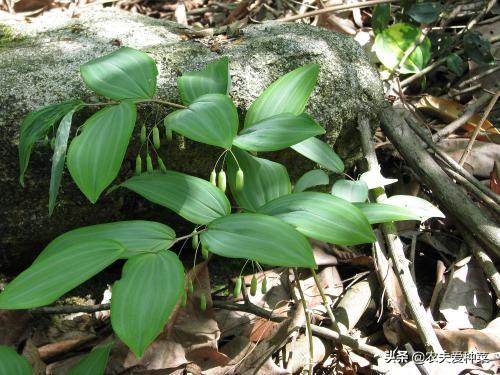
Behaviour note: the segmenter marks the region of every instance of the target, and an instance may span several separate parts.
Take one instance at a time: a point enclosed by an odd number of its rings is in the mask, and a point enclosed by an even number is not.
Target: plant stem
[[[300,294],[301,302],[303,308],[305,313],[306,324],[306,328],[309,344],[309,375],[313,375],[313,364],[314,352],[312,332],[310,318],[310,316],[307,310],[307,306],[304,294],[301,286],[298,272],[296,268],[294,268],[293,271],[295,277],[295,281]]]
[[[412,278],[408,265],[408,261],[405,256],[402,242],[397,235],[397,230],[394,223],[384,223],[382,227],[386,240],[388,250],[409,309],[412,316],[415,321],[418,331],[427,351],[432,351],[436,353],[444,352],[432,327],[420,298],[417,288]],[[361,141],[364,155],[368,163],[368,171],[380,172],[380,167],[376,156],[371,133],[370,125],[368,119],[360,115],[358,119],[359,130],[361,134]],[[385,189],[381,187],[372,190],[375,196],[377,202],[382,203],[386,198]]]
[[[172,244],[172,245],[180,241],[194,237],[194,236],[199,234],[207,230],[206,228],[203,229],[198,231],[196,230],[187,235],[175,238]]]
[[[327,311],[327,313],[331,321],[331,326],[333,330],[340,334],[341,332],[329,303],[329,302],[325,294],[324,290],[314,269],[311,268],[310,270],[314,279],[316,285],[318,289],[322,299],[324,305]]]

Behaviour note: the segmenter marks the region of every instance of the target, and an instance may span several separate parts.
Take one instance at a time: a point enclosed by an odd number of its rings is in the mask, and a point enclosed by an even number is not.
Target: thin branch
[[[432,136],[433,141],[437,142],[441,139],[446,137],[467,123],[471,117],[475,114],[490,101],[491,94],[485,93],[475,101],[467,106],[461,115],[457,119],[453,121],[442,129],[441,129]]]
[[[433,329],[420,298],[417,288],[412,278],[408,265],[408,261],[405,256],[402,242],[397,235],[397,230],[394,223],[384,223],[382,227],[386,240],[387,248],[393,262],[394,267],[405,297],[407,305],[414,320],[423,343],[427,350],[437,353],[442,352],[443,350]],[[358,119],[358,127],[361,134],[361,140],[363,151],[369,165],[369,170],[379,172],[380,168],[375,153],[369,121],[361,115]],[[384,187],[372,190],[378,202],[382,202],[386,197]]]
[[[491,100],[486,108],[484,113],[480,121],[476,126],[472,135],[470,138],[466,148],[463,153],[459,161],[459,166],[463,166],[466,160],[472,149],[474,143],[483,125],[490,113],[497,101],[500,95],[500,90],[495,95]]]
[[[295,277],[295,281],[300,294],[301,302],[303,308],[305,313],[306,325],[306,331],[309,343],[309,375],[313,375],[313,371],[314,349],[312,331],[311,326],[310,315],[307,308],[307,305],[303,291],[301,286],[298,272],[296,268],[293,268],[293,272]]]
[[[110,304],[98,304],[96,305],[69,305],[51,306],[35,308],[28,310],[31,314],[61,314],[84,313],[93,313],[101,311],[110,310]]]
[[[450,168],[462,176],[476,188],[491,199],[498,205],[500,205],[500,197],[485,186],[479,181],[469,172],[461,166],[453,159],[436,145],[429,136],[416,121],[410,111],[405,111],[405,119],[408,125],[434,153],[436,155],[450,166]],[[430,153],[429,149],[426,150]]]
[[[287,17],[277,20],[279,22],[289,22],[308,17],[311,17],[323,14],[336,12],[348,10],[358,8],[362,8],[369,7],[380,4],[393,3],[398,1],[396,0],[373,0],[369,1],[354,3],[332,6],[321,9]]]

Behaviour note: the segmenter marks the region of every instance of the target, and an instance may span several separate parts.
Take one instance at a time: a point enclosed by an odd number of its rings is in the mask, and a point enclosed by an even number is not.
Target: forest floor
[[[361,117],[360,126],[367,163],[359,163],[346,173],[355,180],[366,168],[398,182],[383,181],[375,199],[404,194],[424,198],[442,210],[447,217],[380,225],[376,230],[379,240],[374,246],[337,246],[313,243],[319,267],[318,276],[332,310],[326,309],[312,274],[285,269],[245,269],[242,293],[236,300],[231,294],[232,284],[244,262],[200,262],[191,270],[197,281],[186,308],[177,312],[165,332],[141,360],[134,358],[122,344],[113,349],[108,367],[109,373],[134,374],[209,374],[252,373],[258,364],[260,374],[306,373],[311,366],[317,374],[391,373],[420,374],[498,373],[500,346],[500,277],[499,273],[500,143],[498,95],[500,78],[498,33],[500,14],[496,1],[465,0],[447,1],[435,18],[430,10],[413,13],[405,2],[390,1],[389,16],[384,22],[384,7],[373,8],[376,2],[324,0],[244,0],[233,2],[205,0],[170,1],[136,0],[103,1],[3,0],[0,6],[0,20],[10,18],[26,23],[44,12],[77,12],[81,6],[115,6],[129,11],[180,23],[207,34],[225,27],[237,29],[249,24],[275,20],[305,23],[352,36],[365,48],[383,79],[388,106],[373,139]],[[0,312],[0,343],[17,344],[40,373],[63,374],[83,355],[110,335],[108,280],[99,281],[102,294],[85,297],[69,297],[52,307],[27,312]],[[408,45],[393,74],[384,66],[372,48],[381,29],[397,22],[409,22],[417,26],[422,36]],[[412,73],[402,70],[424,44],[426,35],[432,43],[429,61]],[[248,289],[255,276],[260,286],[265,277],[268,291],[259,290],[252,296]],[[200,313],[197,299],[203,293],[210,297],[206,312]],[[311,333],[305,329],[306,313],[312,322]],[[306,301],[306,311],[301,307],[300,300]],[[86,289],[75,294],[88,295]]]

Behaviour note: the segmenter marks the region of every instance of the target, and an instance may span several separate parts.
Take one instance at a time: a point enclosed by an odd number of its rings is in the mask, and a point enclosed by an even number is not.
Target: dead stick
[[[397,235],[397,230],[394,223],[384,223],[382,228],[386,238],[386,244],[390,255],[408,307],[417,327],[418,332],[427,351],[431,351],[437,353],[444,352],[438,340],[428,316],[420,299],[417,288],[412,278],[410,270],[408,266],[408,261],[405,256],[402,242]],[[361,115],[358,119],[358,127],[361,134],[361,140],[363,152],[368,162],[368,167],[369,171],[379,172],[380,168],[376,157],[369,120]],[[376,196],[377,202],[382,202],[386,199],[384,187],[372,190]]]
[[[364,2],[354,3],[332,6],[321,9],[300,14],[283,18],[276,21],[283,22],[289,22],[308,17],[311,17],[327,13],[330,13],[347,10],[358,8],[362,8],[369,7],[380,4],[392,3],[398,0],[373,0]]]
[[[404,120],[402,115],[395,112],[394,108],[386,108],[381,113],[381,127],[386,135],[412,169],[432,190],[433,196],[444,210],[455,219],[471,230],[480,242],[487,246],[495,255],[500,256],[500,229],[494,221],[483,213],[470,199],[466,193],[462,191],[425,150],[421,144],[415,141],[415,135]]]
[[[486,108],[484,113],[479,123],[474,130],[473,134],[470,138],[466,148],[463,153],[459,161],[459,166],[463,166],[468,156],[471,151],[476,138],[480,131],[484,123],[497,101],[500,95],[500,91],[497,92],[490,102]]]

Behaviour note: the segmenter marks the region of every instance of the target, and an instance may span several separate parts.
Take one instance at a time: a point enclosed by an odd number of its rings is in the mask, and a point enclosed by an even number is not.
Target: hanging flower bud
[[[189,293],[193,293],[194,288],[192,280],[189,278],[187,281],[188,289]]]
[[[208,260],[209,256],[209,251],[207,247],[202,244],[202,250],[201,248],[202,256],[205,259],[203,260]]]
[[[139,153],[136,158],[135,165],[135,171],[136,175],[140,175],[142,171],[142,159]]]
[[[173,135],[172,130],[171,130],[166,127],[165,128],[165,136],[168,142],[171,142],[173,138]]]
[[[205,311],[207,306],[207,302],[205,293],[202,293],[200,296],[200,309],[201,311]]]
[[[153,172],[153,168],[152,159],[150,155],[148,154],[147,153],[146,161],[147,171],[148,173],[152,173]]]
[[[250,294],[251,296],[255,296],[256,295],[257,287],[257,279],[255,275],[254,274],[251,281]]]
[[[157,126],[155,126],[152,131],[153,139],[153,144],[156,149],[159,149],[161,144],[160,141],[160,137],[159,130]]]
[[[216,179],[217,179],[217,175],[215,169],[213,170],[212,171],[210,175],[210,182],[215,186],[217,186]]]
[[[54,137],[52,137],[50,141],[50,146],[53,151],[55,148],[56,138]]]
[[[220,170],[217,177],[217,186],[224,192],[226,191],[226,187],[227,183],[226,174],[224,170]]]
[[[265,275],[262,281],[261,288],[261,292],[262,294],[266,294],[267,292],[267,279]]]
[[[233,297],[237,299],[241,291],[242,285],[242,277],[240,276],[236,279],[235,284],[233,291]]]
[[[158,164],[160,169],[162,173],[166,173],[167,171],[167,169],[162,159],[158,156],[157,159]]]
[[[144,125],[142,125],[140,131],[140,138],[141,144],[145,143],[147,135],[146,134],[146,126]]]
[[[199,243],[199,238],[198,234],[195,234],[192,238],[192,247],[195,251],[198,247]]]
[[[236,174],[236,180],[235,187],[237,192],[241,191],[243,189],[244,185],[244,175],[243,170],[239,168]]]

